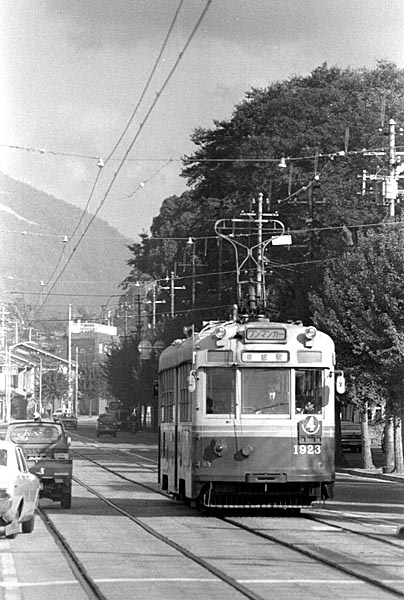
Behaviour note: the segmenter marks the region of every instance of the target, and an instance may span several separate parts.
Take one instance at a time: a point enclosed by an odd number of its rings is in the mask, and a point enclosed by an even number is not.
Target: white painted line
[[[98,584],[121,583],[215,583],[223,583],[219,578],[146,578],[97,578],[93,581]],[[324,584],[349,585],[365,585],[367,582],[350,579],[340,579],[336,580],[326,579],[299,579],[241,579],[235,580],[241,584]],[[57,580],[59,581],[35,582],[20,582],[16,581],[12,583],[0,582],[0,588],[6,588],[6,593],[3,600],[22,600],[22,596],[17,588],[23,588],[46,587],[70,585],[79,586],[78,580]],[[404,583],[404,580],[382,580],[386,584],[393,584]],[[7,591],[18,591],[18,596],[14,595],[7,595]]]
[[[332,501],[327,501],[327,505],[333,506],[337,505],[339,506],[362,507],[375,507],[403,509],[403,504],[384,503],[368,502],[370,503],[362,502],[355,502],[351,501],[349,502],[330,500]]]
[[[102,583],[126,583],[147,582],[154,583],[159,582],[163,583],[174,582],[181,582],[186,583],[190,582],[199,583],[214,582],[218,581],[221,582],[221,580],[217,578],[146,578],[124,578],[98,579],[98,578],[94,580],[97,584]]]
[[[17,582],[13,584],[7,584],[4,582],[0,582],[0,588],[15,587],[22,588],[45,587],[69,585],[80,585],[77,580],[60,580],[56,581],[36,582]],[[22,595],[18,595],[18,600],[22,600]],[[8,599],[7,593],[6,591],[5,600]]]
[[[22,600],[23,597],[19,588],[19,584],[13,558],[12,553],[7,551],[0,553],[1,584],[4,589],[4,600]]]

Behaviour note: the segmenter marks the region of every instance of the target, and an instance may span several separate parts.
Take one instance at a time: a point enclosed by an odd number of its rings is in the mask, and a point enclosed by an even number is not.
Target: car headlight
[[[6,500],[10,498],[11,498],[10,488],[0,488],[0,500]]]

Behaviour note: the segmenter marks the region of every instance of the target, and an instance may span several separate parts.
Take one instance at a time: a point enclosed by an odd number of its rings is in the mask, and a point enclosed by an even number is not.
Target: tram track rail
[[[395,540],[387,539],[379,535],[353,529],[343,525],[330,522],[327,518],[327,514],[324,515],[324,518],[314,515],[305,514],[304,518],[339,530],[373,540],[394,548],[403,548],[403,544]],[[350,515],[344,515],[344,519],[352,523],[355,523],[359,525],[363,525],[363,521]],[[337,515],[336,511],[329,511],[329,518],[335,518]],[[322,509],[322,513],[327,513],[327,509]]]
[[[122,516],[127,518],[155,538],[166,544],[216,577],[250,600],[265,600],[263,597],[249,589],[244,585],[233,578],[204,559],[196,555],[188,549],[162,534],[139,518],[133,515],[105,496],[75,476],[74,481],[89,493],[95,496],[100,500]],[[104,595],[95,596],[95,598],[105,599]],[[55,530],[55,535],[59,535],[56,529],[52,525],[52,530]],[[69,547],[68,544],[64,542],[67,551]],[[95,590],[97,590],[97,584],[93,583]],[[80,569],[80,575],[85,575],[83,574]],[[143,485],[134,482],[137,485]]]
[[[86,594],[89,600],[109,600],[101,591],[95,581],[89,575],[86,569],[64,537],[48,516],[46,509],[38,507],[37,511],[44,525],[57,545],[70,568],[73,575],[76,579],[78,583]]]
[[[296,543],[286,541],[265,531],[261,531],[229,516],[221,515],[214,511],[207,514],[223,521],[232,526],[293,551],[303,556],[363,582],[400,598],[404,598],[404,592],[387,583],[360,571],[361,566],[358,562],[355,568],[342,564],[338,564],[333,560],[321,555],[321,548],[317,551],[302,547]],[[164,536],[135,516],[129,513],[74,476],[74,480],[111,507],[130,519],[149,533],[174,548],[230,585],[249,598],[257,600],[261,597],[253,593],[244,586],[215,567],[181,546],[176,542]],[[321,524],[339,531],[373,541],[392,548],[401,550],[403,545],[392,541],[370,533],[355,530],[341,524],[331,523],[324,518],[313,515],[303,514],[299,518]],[[171,497],[166,493],[159,490],[155,487],[122,474],[110,467],[103,465],[99,460],[95,460],[77,451],[82,459],[87,460],[117,477],[142,488],[165,497]],[[350,518],[345,515],[344,518],[353,522],[361,522],[357,519]],[[333,515],[335,518],[335,511],[330,511]]]
[[[294,543],[279,539],[278,537],[255,529],[229,517],[222,517],[222,520],[239,528],[249,533],[253,533],[259,537],[280,545],[285,548],[293,550],[306,557],[313,559],[322,564],[350,576],[360,580],[386,592],[393,594],[397,597],[404,598],[404,592],[401,591],[384,582],[362,573],[358,573],[358,571],[354,569],[341,564],[336,564],[335,561],[320,555],[321,550],[313,551],[303,548]],[[317,522],[322,522],[315,519],[311,519]],[[349,531],[349,533],[358,533],[353,531]],[[377,539],[378,542],[382,541]]]

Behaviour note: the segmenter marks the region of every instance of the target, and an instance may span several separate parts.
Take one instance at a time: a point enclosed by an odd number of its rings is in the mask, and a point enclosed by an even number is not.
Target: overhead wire
[[[72,259],[79,245],[104,204],[117,177],[125,162],[128,155],[132,149],[149,117],[164,90],[177,68],[187,49],[198,29],[212,1],[213,0],[207,0],[206,4],[183,48],[160,89],[157,93],[155,98],[145,116],[129,146],[119,164],[117,170],[113,176],[101,201],[96,211],[82,233],[78,241],[73,248],[69,257],[45,298],[38,310],[40,309],[46,300]],[[180,8],[184,0],[180,0],[180,3],[175,15],[176,20]],[[129,122],[125,129],[125,133],[130,124]],[[124,134],[119,139],[120,142]],[[94,185],[91,194],[92,195],[94,189]],[[108,158],[112,156],[111,152]],[[98,181],[98,172],[96,181]],[[173,29],[171,25],[170,31]],[[118,146],[116,144],[114,149]]]
[[[348,226],[359,230],[360,229],[367,229],[377,227],[404,227],[404,222],[398,221],[376,221],[378,222],[364,223],[355,223]],[[298,229],[289,229],[288,234],[298,235],[310,233],[318,233],[328,231],[335,231],[344,230],[344,225],[333,226],[332,224],[328,226]],[[148,238],[148,241],[182,241],[186,242],[189,238],[189,235],[185,237],[158,237]],[[85,280],[79,281],[75,280],[74,283],[87,283],[92,285],[97,284],[108,284],[115,283],[119,285],[121,281],[113,282],[101,282],[94,280]],[[217,240],[219,236],[213,235],[215,236],[204,236],[198,237],[192,236],[193,241]],[[35,280],[28,280],[24,278],[16,277],[9,275],[0,275],[0,278],[16,281],[22,281],[27,282]],[[56,296],[60,295],[67,296],[70,294],[60,294],[56,293],[51,296]],[[96,296],[96,294],[88,294],[88,296]],[[64,283],[69,283],[69,280],[64,280]],[[21,293],[19,292],[15,291],[9,293]],[[31,291],[26,293],[35,294]],[[165,280],[163,277],[161,280]],[[160,279],[155,281],[160,281]],[[101,296],[105,294],[100,294]]]
[[[102,168],[104,168],[112,158],[113,155],[127,132],[135,117],[143,99],[150,85],[152,80],[168,42],[184,0],[180,0],[171,23],[157,57],[155,61],[146,83],[135,107],[127,123],[106,159],[104,160],[99,159],[98,163],[99,165],[99,170],[89,197],[81,217],[71,237],[73,237],[77,231],[87,211],[101,173]]]
[[[388,153],[389,148],[386,146],[376,148],[352,150],[347,151],[343,150],[339,150],[328,152],[322,152],[313,155],[283,156],[286,162],[301,162],[318,158],[328,158],[340,156],[351,157],[362,155],[373,155],[375,158],[380,159],[379,153]],[[186,157],[187,163],[192,163],[196,162],[201,163],[241,163],[245,162],[260,163],[279,163],[282,157],[243,157],[231,158],[227,157],[217,158],[200,158]],[[0,147],[25,151],[44,155],[49,154],[53,156],[62,156],[78,158],[100,162],[100,153],[96,155],[87,155],[57,151],[39,149],[0,143]],[[184,157],[128,157],[125,161],[132,162],[183,162]],[[110,157],[104,161],[122,161],[121,157]],[[404,150],[404,146],[397,145],[395,150],[399,151]]]

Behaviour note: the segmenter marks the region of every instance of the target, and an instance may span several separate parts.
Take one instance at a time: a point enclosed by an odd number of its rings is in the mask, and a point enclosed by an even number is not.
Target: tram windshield
[[[206,414],[234,414],[235,410],[235,370],[227,368],[209,368],[206,372]]]
[[[264,369],[260,368],[256,369],[251,368],[242,370],[242,414],[290,414],[290,371],[287,369]]]

